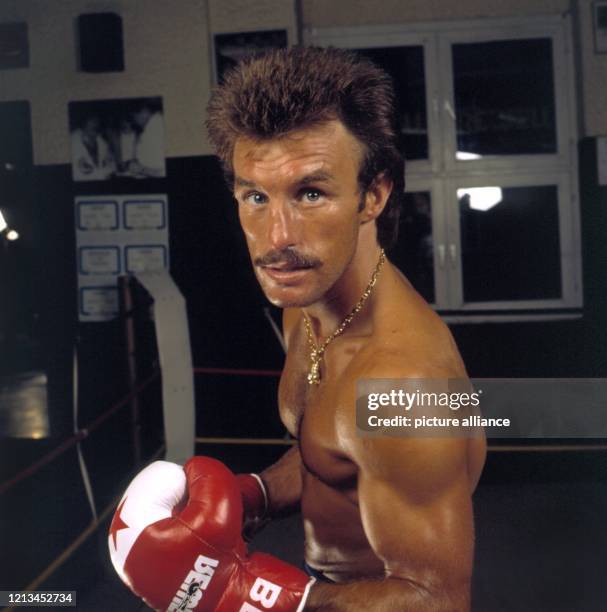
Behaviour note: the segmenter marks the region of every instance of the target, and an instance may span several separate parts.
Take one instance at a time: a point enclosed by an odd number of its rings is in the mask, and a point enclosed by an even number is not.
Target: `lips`
[[[269,269],[277,271],[284,271],[288,272],[309,269],[313,266],[302,266],[290,265],[285,263],[283,264],[271,264],[260,266],[265,269]]]
[[[275,281],[280,283],[291,282],[298,280],[304,276],[314,268],[310,267],[299,267],[295,268],[287,266],[261,266],[261,270],[268,276]]]

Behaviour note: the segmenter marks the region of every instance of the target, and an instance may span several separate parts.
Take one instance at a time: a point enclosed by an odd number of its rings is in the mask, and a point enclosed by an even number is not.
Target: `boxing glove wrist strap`
[[[238,474],[237,477],[241,492],[243,504],[244,516],[248,520],[264,521],[267,517],[269,502],[266,488],[260,476],[254,473],[248,474]]]
[[[260,516],[262,518],[266,518],[268,512],[269,504],[268,495],[267,490],[263,481],[259,475],[255,473],[248,474],[255,479],[259,486],[259,490],[260,490],[263,497],[263,509]]]

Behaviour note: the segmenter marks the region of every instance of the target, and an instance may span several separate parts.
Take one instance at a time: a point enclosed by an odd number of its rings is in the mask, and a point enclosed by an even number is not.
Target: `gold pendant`
[[[320,384],[320,360],[313,357],[311,366],[307,378],[309,385],[316,385]]]

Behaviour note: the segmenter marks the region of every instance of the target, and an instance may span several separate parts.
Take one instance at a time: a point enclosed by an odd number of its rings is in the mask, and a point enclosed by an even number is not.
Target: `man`
[[[83,120],[82,125],[73,131],[71,135],[72,169],[73,181],[107,180],[116,170],[116,164],[107,142],[101,132],[101,121],[96,115],[90,115]]]
[[[479,478],[485,455],[484,438],[362,438],[356,433],[356,380],[379,378],[447,379],[467,377],[450,332],[399,271],[386,260],[383,250],[394,240],[405,165],[397,148],[390,79],[373,65],[346,52],[333,49],[297,48],[277,51],[243,62],[214,94],[209,106],[208,126],[235,197],[255,272],[268,300],[284,309],[284,333],[288,350],[279,390],[279,414],[298,443],[280,460],[259,475],[264,488],[266,519],[301,509],[305,534],[305,564],[316,581],[298,600],[299,609],[340,611],[463,610],[469,609],[473,548],[472,494]],[[251,510],[255,496],[246,484],[242,489],[245,511],[249,517],[265,513]],[[189,465],[188,482],[197,482]]]
[[[138,130],[134,143],[134,159],[124,159],[126,172],[137,178],[161,178],[165,176],[164,137],[164,126],[162,114],[152,100],[142,99],[134,102],[134,109],[131,115],[131,120]]]

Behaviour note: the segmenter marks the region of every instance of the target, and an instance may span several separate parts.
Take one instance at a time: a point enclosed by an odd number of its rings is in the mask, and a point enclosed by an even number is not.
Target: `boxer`
[[[308,584],[301,575],[283,587],[292,597],[283,609],[342,611],[469,610],[474,536],[471,496],[480,477],[485,455],[485,438],[359,437],[356,428],[356,380],[366,378],[466,379],[466,370],[448,328],[384,254],[395,241],[404,180],[404,161],[399,150],[390,78],[371,63],[338,49],[292,48],[245,60],[232,71],[210,99],[207,126],[234,196],[256,276],[269,302],[284,309],[283,328],[288,350],[278,394],[281,419],[298,444],[254,480],[237,478],[247,524],[301,510],[305,535],[305,565],[318,580]],[[240,567],[248,563],[246,550],[236,547],[230,559]],[[213,559],[206,548],[200,554]]]

